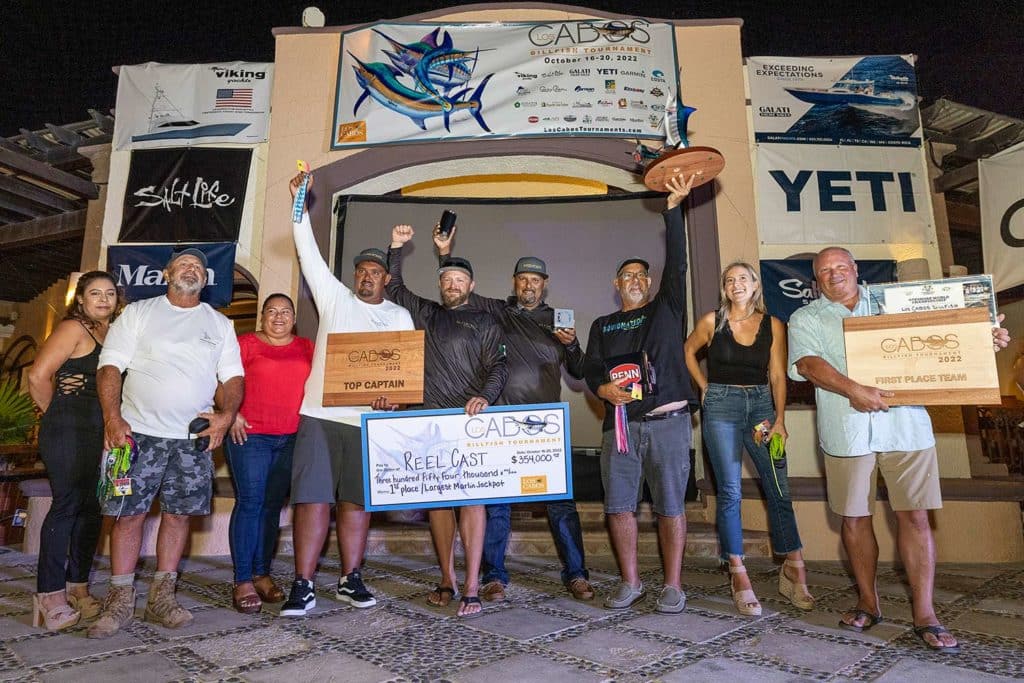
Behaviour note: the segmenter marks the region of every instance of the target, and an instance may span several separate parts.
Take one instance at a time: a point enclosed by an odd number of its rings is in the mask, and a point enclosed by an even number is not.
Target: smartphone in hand
[[[440,219],[440,224],[439,231],[441,235],[447,236],[451,233],[452,229],[455,224],[457,216],[455,212],[446,209],[443,212]]]

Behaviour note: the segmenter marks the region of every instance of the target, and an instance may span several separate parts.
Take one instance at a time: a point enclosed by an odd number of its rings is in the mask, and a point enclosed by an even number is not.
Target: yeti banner
[[[934,239],[929,182],[921,147],[922,136],[913,59],[910,55],[823,58],[755,57],[747,59],[756,147],[756,183],[758,199],[758,225],[762,242],[780,244],[920,243]]]
[[[178,148],[162,150],[133,150],[124,201],[119,242],[211,242],[236,241],[239,233],[252,153],[251,149]]]
[[[642,19],[620,20],[597,20],[510,24],[448,24],[431,28],[422,24],[381,24],[343,34],[332,148],[430,140],[518,136],[603,136],[662,139],[666,103],[678,93],[674,31],[670,24],[654,24]]]

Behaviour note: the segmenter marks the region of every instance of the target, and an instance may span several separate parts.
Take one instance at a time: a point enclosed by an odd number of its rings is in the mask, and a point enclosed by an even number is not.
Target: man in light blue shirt
[[[900,555],[911,583],[914,631],[930,649],[948,653],[959,653],[958,641],[938,622],[933,603],[935,548],[927,511],[942,507],[935,441],[929,414],[920,406],[889,407],[886,402],[894,392],[860,384],[847,377],[843,323],[844,318],[869,315],[866,292],[858,283],[858,269],[853,257],[846,249],[831,246],[818,253],[812,266],[822,296],[793,314],[789,322],[789,377],[814,383],[816,390],[818,433],[825,460],[829,507],[843,518],[841,535],[858,586],[859,598],[856,608],[843,614],[839,627],[860,632],[871,628],[881,620],[876,581],[878,547],[871,520],[875,497],[876,470],[885,478],[890,504],[897,518]],[[998,327],[993,333],[996,349],[1010,343],[1007,331]]]

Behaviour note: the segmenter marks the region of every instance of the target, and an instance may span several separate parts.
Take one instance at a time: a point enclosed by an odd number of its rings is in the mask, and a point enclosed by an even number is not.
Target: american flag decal
[[[218,89],[216,92],[215,109],[236,108],[251,108],[252,104],[253,88],[234,88],[232,89]]]

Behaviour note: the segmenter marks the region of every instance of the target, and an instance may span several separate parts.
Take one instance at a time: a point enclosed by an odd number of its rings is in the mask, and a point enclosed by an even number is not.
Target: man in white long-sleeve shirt
[[[320,319],[311,371],[306,383],[293,459],[291,500],[294,505],[294,549],[296,576],[288,598],[281,610],[281,616],[303,616],[316,605],[313,578],[321,549],[329,532],[331,504],[336,504],[337,533],[343,574],[333,595],[339,600],[360,608],[372,607],[377,602],[362,582],[360,568],[365,550],[370,518],[364,508],[360,418],[371,406],[347,407],[324,407],[322,403],[327,337],[329,333],[413,330],[414,324],[407,310],[384,299],[384,288],[389,279],[386,254],[381,249],[366,249],[355,257],[354,288],[350,289],[334,277],[321,255],[312,232],[308,213],[304,211],[300,222],[293,225],[295,244],[302,272],[312,294]],[[290,188],[293,198],[302,179],[302,173],[291,181]]]

